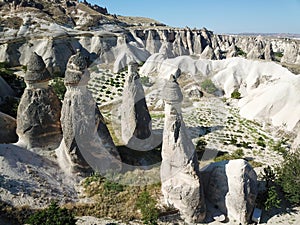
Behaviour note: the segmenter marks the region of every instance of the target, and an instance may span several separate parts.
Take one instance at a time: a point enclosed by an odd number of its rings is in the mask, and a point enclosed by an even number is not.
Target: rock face
[[[274,53],[272,48],[272,44],[268,42],[266,45],[264,52],[264,59],[268,61],[274,61]]]
[[[27,66],[27,71],[24,78],[27,86],[21,99],[17,113],[17,133],[19,137],[19,143],[28,148],[42,148],[46,147],[52,149],[57,147],[61,139],[61,127],[59,117],[60,119],[61,104],[53,90],[48,84],[48,81],[52,78],[46,68],[42,58],[34,52],[30,58],[29,63]]]
[[[238,224],[247,224],[249,221],[255,205],[255,200],[258,192],[257,185],[257,175],[250,165],[245,160],[239,159],[238,160],[224,161],[213,163],[202,169],[201,172],[204,188],[206,203],[212,205],[209,210],[212,217],[215,215],[225,215],[230,221],[234,221]]]
[[[254,47],[248,52],[247,57],[249,59],[263,59],[264,57],[263,51],[264,49],[263,43],[260,41],[256,43],[255,43]]]
[[[120,168],[119,161],[119,156],[102,116],[91,94],[86,87],[89,79],[89,74],[87,70],[87,65],[85,57],[79,52],[78,52],[69,59],[65,76],[65,83],[67,90],[63,103],[61,121],[63,133],[63,139],[60,146],[56,151],[59,163],[65,172],[70,174],[79,172],[83,175],[87,175],[94,170],[103,174],[109,170],[115,171]]]
[[[298,46],[296,42],[292,42],[288,44],[284,51],[283,56],[281,60],[281,62],[286,63],[291,63],[289,64],[297,63],[297,59],[299,59],[300,57],[300,52],[299,43]]]
[[[179,210],[181,215],[185,220],[186,222],[193,223],[200,222],[204,220],[206,214],[205,203],[203,192],[203,188],[200,182],[198,161],[194,146],[187,134],[181,111],[181,104],[183,97],[179,86],[174,76],[174,80],[168,81],[163,90],[164,90],[162,97],[165,102],[165,119],[163,136],[162,155],[161,173],[162,191],[166,204],[172,205]]]
[[[237,51],[237,49],[235,45],[233,43],[228,50],[227,55],[226,53],[226,58],[237,57],[238,56]]]
[[[137,63],[130,63],[128,69],[128,74],[126,78],[123,93],[121,109],[121,118],[122,138],[123,142],[128,146],[138,149],[146,143],[142,140],[146,140],[150,138],[152,134],[152,123],[148,108],[146,103],[144,90],[142,84],[141,84],[139,75],[137,71],[138,67]]]
[[[7,143],[12,143],[17,142],[18,138],[17,134],[16,133],[16,120],[8,115],[5,114],[0,112],[0,144]]]
[[[210,59],[212,60],[217,59],[213,49],[208,45],[201,54],[200,57],[200,59]]]

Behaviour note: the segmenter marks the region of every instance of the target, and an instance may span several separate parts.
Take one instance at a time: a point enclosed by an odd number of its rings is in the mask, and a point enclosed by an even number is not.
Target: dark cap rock
[[[40,57],[37,53],[33,52],[30,57],[29,61],[27,65],[27,71],[24,78],[27,83],[35,83],[44,82],[49,80],[52,79],[52,78],[49,72],[46,68],[46,66],[41,56]]]
[[[84,85],[86,85],[89,79],[89,75],[86,69],[87,69],[87,63],[86,59],[83,55],[78,49],[77,52],[75,55],[71,56],[69,60],[67,65],[67,69],[65,75],[65,79],[64,81],[66,85],[77,85],[80,83]]]
[[[167,81],[163,89],[162,94],[161,96],[164,101],[171,103],[179,103],[183,101],[183,95],[180,88],[179,84],[178,84],[176,79],[174,75],[171,80]]]

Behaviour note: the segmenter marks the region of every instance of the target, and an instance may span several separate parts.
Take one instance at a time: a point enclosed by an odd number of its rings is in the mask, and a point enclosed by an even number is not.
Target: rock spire
[[[23,94],[18,108],[17,117],[17,133],[19,137],[19,143],[27,148],[56,148],[61,139],[61,127],[59,117],[60,119],[61,103],[51,87],[48,85],[48,81],[52,78],[46,67],[42,57],[35,53],[32,53],[27,67],[27,71],[24,78],[27,86]]]
[[[148,108],[146,102],[144,89],[141,83],[139,75],[137,71],[138,67],[138,63],[130,63],[128,67],[128,74],[126,78],[123,93],[121,109],[121,117],[122,139],[126,146],[138,149],[146,143],[142,141],[151,139],[152,131],[152,123]],[[151,144],[151,141],[147,142],[147,143]]]
[[[166,204],[172,205],[179,210],[182,217],[189,223],[194,223],[203,221],[205,217],[206,212],[205,202],[203,194],[203,188],[200,181],[199,174],[199,168],[197,156],[193,143],[187,134],[181,111],[181,103],[183,99],[183,95],[174,75],[171,80],[167,82],[163,89],[162,99],[165,101],[165,119],[163,136],[162,155],[161,173],[162,191]]]
[[[57,150],[58,159],[61,166],[67,173],[79,173],[85,176],[94,170],[103,174],[111,170],[114,171],[120,169],[120,165],[119,156],[102,116],[90,92],[87,88],[87,83],[90,77],[87,68],[87,63],[85,58],[79,50],[75,55],[71,56],[68,62],[65,77],[65,83],[67,90],[63,103],[61,120],[63,133],[63,139],[60,146]]]

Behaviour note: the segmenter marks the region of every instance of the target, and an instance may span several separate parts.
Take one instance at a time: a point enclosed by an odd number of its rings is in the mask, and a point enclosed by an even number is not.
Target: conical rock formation
[[[80,52],[78,52],[69,59],[65,76],[65,83],[67,90],[63,103],[61,120],[63,133],[63,139],[60,146],[56,151],[60,165],[66,173],[74,173],[78,172],[83,175],[87,175],[94,170],[101,173],[103,175],[107,172],[112,171],[117,172],[120,168],[120,163],[119,156],[102,116],[90,92],[87,88],[87,83],[89,79],[89,74],[87,70],[87,65],[86,60]]]
[[[19,143],[26,148],[48,148],[53,149],[57,147],[61,139],[61,128],[60,121],[61,103],[51,87],[47,84],[51,77],[42,58],[34,52],[30,58],[27,71],[24,78],[27,86],[23,94],[18,108],[17,117],[17,133],[19,137]]]
[[[199,175],[199,168],[197,156],[193,143],[187,134],[181,111],[181,104],[183,97],[179,86],[174,76],[174,81],[168,81],[163,90],[164,90],[162,97],[165,102],[165,119],[163,136],[162,155],[161,173],[162,191],[166,204],[172,205],[179,210],[181,215],[186,222],[193,223],[200,222],[204,220],[206,212],[202,184],[201,186]]]
[[[149,150],[157,146],[154,141],[153,137],[152,128],[152,122],[146,102],[145,97],[144,89],[140,81],[139,75],[137,71],[137,63],[130,63],[124,87],[122,100],[121,111],[121,119],[122,139],[125,145],[131,148],[138,150]]]

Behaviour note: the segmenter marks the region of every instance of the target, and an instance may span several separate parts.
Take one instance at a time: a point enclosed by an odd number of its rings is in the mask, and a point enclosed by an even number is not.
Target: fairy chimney
[[[188,136],[181,112],[181,103],[183,100],[183,96],[180,88],[176,80],[175,76],[173,76],[172,80],[168,81],[164,87],[162,97],[165,103],[165,118],[163,135],[162,156],[161,172],[162,192],[164,196],[165,203],[168,205],[172,205],[179,210],[181,215],[186,222],[190,223],[194,223],[203,221],[205,217],[206,211],[203,188],[200,182],[199,173],[199,167],[195,148],[189,136]]]
[[[27,86],[21,98],[17,113],[17,133],[19,137],[19,144],[29,149],[34,148],[41,148],[54,149],[58,146],[61,139],[61,127],[60,123],[61,107],[61,103],[51,87],[47,84],[52,77],[46,68],[43,58],[34,52],[31,56],[27,67],[27,71],[24,78]]]
[[[99,172],[103,175],[107,172],[111,170],[115,171],[120,168],[120,158],[107,127],[99,110],[93,98],[91,93],[87,88],[87,84],[90,78],[87,68],[87,63],[85,58],[79,50],[75,55],[71,56],[68,62],[65,77],[65,83],[67,90],[63,103],[61,120],[63,135],[63,139],[60,146],[56,151],[60,165],[66,173],[79,173],[84,176],[90,174],[93,170]]]

